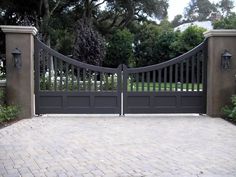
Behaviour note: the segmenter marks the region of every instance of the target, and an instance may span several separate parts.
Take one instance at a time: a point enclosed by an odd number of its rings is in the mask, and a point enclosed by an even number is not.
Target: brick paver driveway
[[[45,176],[49,177],[58,176],[73,176],[77,177],[82,176],[106,176],[110,177],[117,176],[126,176],[185,177],[191,176],[200,177],[236,177],[236,126],[233,125],[221,119],[215,119],[206,117],[192,116],[144,116],[139,115],[122,118],[114,116],[86,116],[72,117],[74,116],[45,117],[23,120],[0,130],[0,176],[7,177],[21,176],[25,177],[32,176],[38,177]]]

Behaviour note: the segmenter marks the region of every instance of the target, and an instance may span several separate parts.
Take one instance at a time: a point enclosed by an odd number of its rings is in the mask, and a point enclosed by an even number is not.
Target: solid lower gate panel
[[[88,114],[99,113],[97,114],[104,113],[115,113],[120,114],[121,106],[120,96],[115,93],[109,92],[105,93],[83,93],[73,92],[69,93],[59,92],[39,92],[36,99],[37,100],[36,113],[39,114],[53,113],[74,114]]]
[[[205,113],[206,111],[206,106],[205,99],[206,101],[204,94],[196,92],[197,93],[191,92],[193,93],[180,92],[174,93],[164,92],[160,93],[149,92],[145,93],[127,93],[126,97],[124,99],[124,113],[130,113],[134,114],[141,113]]]

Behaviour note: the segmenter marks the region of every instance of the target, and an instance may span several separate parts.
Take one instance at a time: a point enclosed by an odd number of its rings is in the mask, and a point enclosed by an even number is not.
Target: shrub
[[[17,106],[9,105],[11,106],[0,106],[0,122],[7,121],[8,121],[17,117],[20,111],[20,108]]]
[[[11,119],[17,118],[18,114],[19,116],[20,111],[20,107],[15,105],[8,105],[2,104],[4,105],[0,105],[0,123],[6,121],[13,120]],[[5,95],[3,91],[4,90],[0,90],[0,100],[6,100],[5,99]],[[1,101],[3,102],[5,101]]]
[[[226,105],[226,106],[222,108],[222,111],[226,116],[234,121],[236,121],[236,95],[232,95],[231,100],[231,105]]]

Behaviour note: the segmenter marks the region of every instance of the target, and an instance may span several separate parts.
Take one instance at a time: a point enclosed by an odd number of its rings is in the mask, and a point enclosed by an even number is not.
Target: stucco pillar
[[[236,71],[236,30],[212,30],[204,33],[204,35],[208,40],[208,55],[207,78],[207,115],[214,117],[218,117],[222,115],[221,108],[226,105],[230,103],[230,99],[231,95],[236,93],[236,77],[235,79]],[[230,69],[224,70],[221,66],[221,56],[225,49],[229,51],[232,55]]]
[[[29,118],[33,117],[35,104],[34,103],[34,59],[33,55],[34,51],[34,36],[37,32],[36,27],[20,26],[0,26],[1,30],[6,34],[6,76],[7,84],[6,82],[7,98],[7,103],[21,106],[21,113],[19,117],[24,118]],[[13,59],[12,52],[17,47],[21,52],[22,63],[22,67],[19,69],[15,67]]]

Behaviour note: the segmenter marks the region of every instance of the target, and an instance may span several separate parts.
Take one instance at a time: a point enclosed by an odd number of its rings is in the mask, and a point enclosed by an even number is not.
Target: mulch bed
[[[11,120],[2,122],[0,122],[0,129],[4,128],[13,124],[23,119],[15,119]]]
[[[233,118],[222,117],[223,119],[235,125],[236,125],[236,120],[232,119]]]

